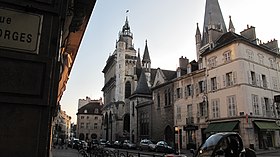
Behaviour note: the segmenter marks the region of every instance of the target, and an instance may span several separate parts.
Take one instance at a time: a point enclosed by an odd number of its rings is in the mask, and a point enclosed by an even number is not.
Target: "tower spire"
[[[230,21],[229,22],[229,30],[227,31],[231,32],[235,32],[235,29],[233,23],[231,19],[231,16],[229,16]]]
[[[203,33],[202,32],[203,37],[202,38],[202,42],[201,47],[207,44],[208,44],[208,28],[219,30],[223,33],[227,32],[226,26],[224,21],[223,17],[219,4],[218,0],[206,0],[206,2],[204,18]],[[209,24],[211,24],[210,28],[209,25]]]

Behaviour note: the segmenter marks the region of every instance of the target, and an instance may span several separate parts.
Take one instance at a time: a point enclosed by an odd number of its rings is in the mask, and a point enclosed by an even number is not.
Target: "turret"
[[[229,16],[230,21],[229,22],[229,30],[227,31],[235,33],[235,29],[233,23],[231,19],[231,16]]]
[[[200,50],[199,52],[201,45],[201,35],[200,30],[197,22],[197,26],[195,38],[196,42],[196,46],[197,60],[199,59],[200,55]]]
[[[125,44],[125,49],[132,48],[133,48],[132,42],[133,36],[133,35],[130,30],[130,27],[128,21],[128,17],[126,17],[126,20],[124,26],[123,26],[121,31],[119,33],[119,43],[120,41],[125,42],[126,46]]]

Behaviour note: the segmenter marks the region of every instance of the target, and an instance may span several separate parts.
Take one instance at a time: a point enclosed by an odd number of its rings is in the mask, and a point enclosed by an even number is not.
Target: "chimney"
[[[274,39],[275,40],[268,41],[267,43],[263,43],[263,45],[272,50],[273,52],[278,53],[279,53],[278,41]]]
[[[179,57],[179,65],[180,69],[185,70],[187,69],[187,65],[189,64],[189,60],[185,57],[185,59],[182,55],[180,59]]]
[[[247,29],[246,29],[241,32],[240,31],[241,36],[245,37],[246,38],[252,42],[256,44],[257,44],[256,34],[255,29],[255,27],[251,26],[250,28],[249,25],[247,25]]]

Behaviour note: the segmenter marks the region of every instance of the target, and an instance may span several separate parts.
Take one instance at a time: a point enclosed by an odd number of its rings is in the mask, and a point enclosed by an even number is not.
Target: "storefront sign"
[[[0,48],[8,49],[12,50],[21,51],[38,54],[39,49],[39,45],[41,30],[42,20],[43,16],[31,13],[24,12],[18,11],[2,8],[0,8]]]

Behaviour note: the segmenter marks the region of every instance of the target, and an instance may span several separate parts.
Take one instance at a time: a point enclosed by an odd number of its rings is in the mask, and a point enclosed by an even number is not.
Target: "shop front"
[[[259,149],[267,149],[275,147],[277,147],[276,142],[278,140],[276,140],[278,136],[277,137],[277,133],[279,134],[280,127],[274,122],[276,121],[261,121],[255,120],[254,122],[253,120],[255,131],[258,135],[258,139]]]

